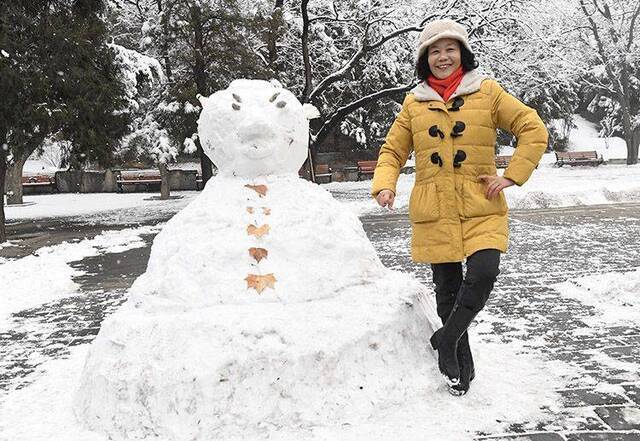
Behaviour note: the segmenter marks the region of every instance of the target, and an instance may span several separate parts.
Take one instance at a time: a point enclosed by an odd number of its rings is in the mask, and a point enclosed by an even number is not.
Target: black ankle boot
[[[440,372],[444,375],[449,387],[455,386],[460,383],[460,371],[457,354],[458,350],[458,341],[465,332],[476,314],[475,312],[461,305],[456,303],[453,308],[451,313],[444,326],[436,331],[430,340],[432,347],[438,351],[438,362]]]

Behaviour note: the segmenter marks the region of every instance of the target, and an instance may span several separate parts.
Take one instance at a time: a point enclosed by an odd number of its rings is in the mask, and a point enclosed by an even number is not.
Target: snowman
[[[75,415],[86,427],[116,439],[208,440],[215,439],[253,439],[275,428],[295,428],[367,421],[378,409],[412,395],[437,367],[426,341],[439,324],[432,299],[425,297],[425,288],[408,275],[384,268],[357,218],[320,186],[298,178],[297,172],[308,154],[308,112],[292,94],[273,81],[235,80],[228,88],[199,99],[203,105],[197,128],[202,146],[219,170],[196,200],[171,219],[154,240],[147,271],[136,280],[123,307],[106,319],[87,356],[74,404]]]

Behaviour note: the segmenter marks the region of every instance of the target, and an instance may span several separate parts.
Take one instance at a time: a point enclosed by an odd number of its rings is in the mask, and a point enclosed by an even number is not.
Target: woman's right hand
[[[386,189],[380,191],[376,197],[378,204],[382,207],[389,206],[387,207],[392,210],[395,197],[395,193],[393,191]]]

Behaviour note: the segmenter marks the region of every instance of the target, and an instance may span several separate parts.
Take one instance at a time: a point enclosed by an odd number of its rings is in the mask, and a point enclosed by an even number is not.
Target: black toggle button
[[[444,139],[444,133],[439,129],[437,125],[436,125],[429,127],[429,131],[428,131],[430,136],[435,137],[439,136],[442,139]]]
[[[460,163],[464,161],[467,157],[465,152],[461,150],[458,150],[455,155],[454,157],[454,161],[453,166],[458,169],[461,165]]]
[[[466,126],[464,122],[460,121],[456,121],[456,122],[452,130],[453,130],[451,136],[456,137],[461,136],[462,132],[465,130]]]
[[[453,102],[451,108],[448,110],[453,111],[458,111],[464,104],[464,99],[461,97],[456,97]]]
[[[434,152],[431,156],[431,161],[433,164],[437,164],[441,167],[443,166],[443,162],[438,152]]]

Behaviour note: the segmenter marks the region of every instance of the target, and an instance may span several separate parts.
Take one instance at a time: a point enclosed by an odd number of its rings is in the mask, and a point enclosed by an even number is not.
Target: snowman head
[[[198,133],[203,149],[222,174],[243,177],[253,177],[272,174],[297,173],[307,156],[309,129],[302,105],[292,93],[282,88],[279,84],[261,80],[251,80],[241,79],[233,81],[227,89],[218,91],[209,97],[199,97],[202,104],[202,110],[198,122]]]

